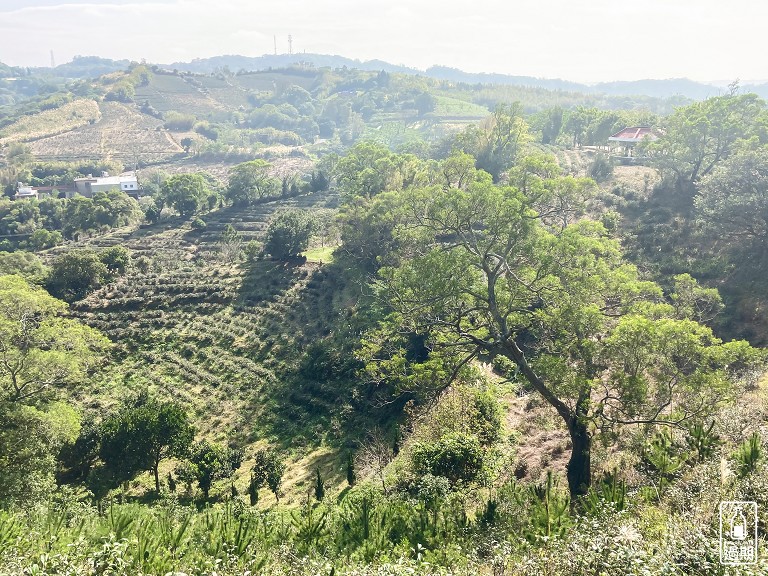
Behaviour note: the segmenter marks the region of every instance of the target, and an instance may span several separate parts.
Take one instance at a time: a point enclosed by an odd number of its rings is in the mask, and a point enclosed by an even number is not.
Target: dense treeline
[[[733,93],[680,108],[659,122],[663,137],[645,147],[662,179],[647,199],[633,199],[622,210],[626,220],[625,239],[631,257],[641,265],[650,267],[665,285],[677,274],[688,273],[719,290],[726,303],[725,311],[713,321],[726,334],[747,337],[756,344],[766,343],[766,318],[762,312],[760,283],[767,277],[759,231],[763,196],[760,161],[768,141],[766,130],[766,103],[752,94],[740,94],[734,89]]]
[[[7,199],[0,199],[0,249],[8,251],[18,247],[35,251],[51,247],[60,244],[64,238],[75,239],[81,234],[97,233],[112,228],[138,223],[143,217],[142,210],[136,200],[119,191],[109,191],[95,193],[92,199],[78,196],[69,199],[47,198],[39,201],[34,199],[30,200],[14,201]]]
[[[144,196],[139,201],[118,190],[95,193],[91,199],[78,195],[66,199],[53,196],[36,199],[14,201],[9,198],[0,198],[0,250],[9,251],[19,249],[38,251],[58,245],[65,241],[100,234],[119,227],[135,225],[141,222],[155,223],[162,219],[165,207],[185,219],[221,207],[226,202],[239,207],[296,196],[304,192],[316,192],[328,189],[328,181],[322,171],[316,171],[301,179],[298,175],[279,178],[272,175],[271,165],[263,160],[252,160],[235,166],[231,169],[226,187],[206,172],[172,175],[158,171],[142,180]],[[82,176],[85,166],[62,163],[33,165],[28,171],[29,181],[36,186],[71,186],[72,179]]]

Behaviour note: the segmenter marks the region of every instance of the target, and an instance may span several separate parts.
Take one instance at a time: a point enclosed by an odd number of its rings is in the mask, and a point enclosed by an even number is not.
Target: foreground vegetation
[[[489,491],[478,491],[465,484],[452,485],[445,477],[425,475],[385,491],[364,483],[336,496],[308,494],[304,503],[294,508],[254,509],[237,497],[204,509],[189,503],[188,497],[169,494],[153,505],[108,503],[100,513],[64,490],[47,508],[31,509],[23,514],[2,513],[3,538],[0,545],[5,573],[27,574],[162,574],[177,571],[193,574],[331,574],[531,574],[764,574],[760,565],[727,572],[719,557],[717,504],[728,499],[756,499],[761,507],[760,526],[765,526],[766,463],[744,469],[743,455],[732,460],[735,474],[724,481],[719,462],[694,451],[687,454],[666,453],[667,465],[661,464],[660,454],[646,454],[639,469],[649,474],[638,487],[610,475],[597,483],[578,513],[569,513],[568,502],[550,475],[540,483],[526,484],[511,480]],[[723,427],[740,427],[746,420],[732,412],[717,417]],[[766,410],[765,389],[750,399],[760,399],[763,416]]]

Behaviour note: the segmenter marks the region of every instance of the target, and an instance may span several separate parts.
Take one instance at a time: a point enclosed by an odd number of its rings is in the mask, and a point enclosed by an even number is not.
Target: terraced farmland
[[[265,91],[273,91],[276,87],[290,85],[296,85],[310,91],[321,76],[320,72],[313,74],[300,74],[292,73],[288,70],[284,70],[279,72],[271,72],[267,71],[253,72],[239,75],[235,78],[239,85],[248,90]]]
[[[217,244],[221,228],[231,223],[245,239],[260,239],[273,212],[288,206],[309,210],[335,205],[335,195],[310,195],[291,200],[266,204],[235,212],[230,209],[208,215],[208,228],[203,234],[183,228],[152,227],[135,230],[121,230],[86,242],[98,248],[122,243],[136,255],[149,255],[153,262],[150,270],[144,273],[134,269],[128,275],[73,305],[73,314],[111,337],[123,365],[110,368],[99,385],[101,404],[113,402],[132,388],[148,382],[162,394],[183,401],[196,416],[203,433],[215,438],[231,432],[248,442],[257,441],[274,425],[298,425],[286,415],[302,403],[291,399],[301,391],[289,388],[302,352],[309,344],[324,337],[344,306],[340,280],[325,267],[315,264],[301,265],[263,260],[242,264],[223,263]],[[305,431],[305,440],[312,444],[314,432]]]
[[[55,109],[47,110],[33,116],[24,116],[12,124],[0,130],[0,146],[15,142],[28,142],[67,132],[99,121],[102,116],[99,106],[94,100],[79,99]]]
[[[227,107],[210,96],[204,85],[200,83],[198,78],[191,78],[169,74],[154,74],[148,85],[137,87],[134,100],[139,103],[147,102],[153,107],[161,112],[166,112],[172,110],[194,115],[200,118],[205,118],[212,114],[228,112]]]
[[[563,150],[557,150],[556,154],[557,160],[564,174],[580,177],[586,176],[587,168],[594,158],[594,150],[588,150],[561,149]]]
[[[112,159],[130,163],[139,160],[147,162],[155,162],[169,158],[184,151],[181,147],[162,126],[160,121],[137,111],[133,108],[116,102],[103,102],[98,105],[101,116],[100,120],[60,134],[40,139],[30,143],[30,147],[35,157],[41,160],[77,160],[98,158],[107,160]]]
[[[447,120],[451,119],[471,121],[478,121],[488,116],[489,110],[482,106],[469,102],[455,98],[440,95],[436,97],[436,108],[431,116],[441,117]]]
[[[243,107],[250,107],[247,97],[247,90],[233,81],[212,76],[203,76],[195,78],[212,98],[227,108],[233,110]]]

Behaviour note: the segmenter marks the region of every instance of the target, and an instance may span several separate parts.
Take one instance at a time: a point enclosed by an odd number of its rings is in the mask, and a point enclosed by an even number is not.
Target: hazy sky
[[[11,65],[46,66],[52,49],[57,63],[64,63],[77,54],[165,63],[226,54],[256,56],[273,52],[275,35],[279,54],[288,52],[288,34],[292,35],[294,52],[330,53],[363,60],[378,59],[423,69],[438,63],[472,72],[494,72],[592,82],[605,80],[686,77],[698,80],[768,80],[764,29],[768,19],[768,2],[757,0],[478,0],[390,0],[382,3],[363,0],[115,0],[0,0],[0,61]]]

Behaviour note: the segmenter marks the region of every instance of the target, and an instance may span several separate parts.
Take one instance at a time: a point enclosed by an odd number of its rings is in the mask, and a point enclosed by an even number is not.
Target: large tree
[[[297,258],[308,246],[316,225],[315,219],[307,212],[298,209],[282,211],[270,222],[266,234],[264,246],[264,252],[279,260],[288,260]]]
[[[54,488],[54,472],[57,455],[66,443],[74,442],[77,437],[80,426],[79,415],[75,409],[64,403],[54,402],[44,406],[16,405],[0,404],[0,508],[32,505],[49,495]]]
[[[141,471],[151,471],[154,477],[156,493],[160,491],[159,474],[159,466],[162,461],[170,457],[184,457],[191,444],[194,436],[194,429],[188,420],[187,414],[181,406],[172,402],[160,402],[153,399],[144,400],[136,406],[129,406],[104,421],[101,432],[102,436],[100,451],[100,457],[116,480],[129,480]]]
[[[77,195],[66,201],[63,212],[63,233],[66,238],[74,238],[81,232],[90,232],[99,228],[95,218],[94,204],[92,199]]]
[[[512,166],[530,140],[527,123],[522,119],[522,107],[519,102],[511,105],[499,105],[485,121],[477,126],[472,125],[456,138],[457,147],[462,151],[470,154],[476,159],[476,167],[490,174],[495,182],[499,181],[504,173]]]
[[[111,191],[98,192],[93,195],[93,218],[98,227],[116,227],[139,223],[144,215],[139,204],[136,200],[119,190],[109,190]]]
[[[197,481],[199,487],[203,493],[204,500],[208,500],[211,487],[215,480],[231,478],[242,463],[242,451],[226,447],[205,440],[194,444],[191,448],[188,460],[188,466],[184,472]]]
[[[591,448],[595,434],[621,424],[681,426],[705,415],[728,394],[731,372],[753,352],[745,342],[721,343],[708,328],[678,315],[656,284],[641,280],[636,269],[623,261],[619,246],[599,223],[576,219],[568,209],[558,216],[556,206],[563,203],[560,186],[538,185],[535,203],[518,190],[475,179],[466,189],[448,188],[415,189],[395,194],[400,213],[394,233],[400,248],[401,264],[379,270],[378,290],[392,312],[365,341],[361,354],[371,374],[396,385],[409,398],[441,389],[477,356],[508,358],[519,377],[558,412],[573,443],[566,476],[573,497],[584,495],[591,484]],[[547,219],[532,209],[535,204]]]
[[[45,291],[29,284],[20,276],[0,276],[0,403],[38,403],[58,388],[80,382],[85,378],[88,370],[100,361],[102,352],[108,345],[108,341],[96,331],[70,318],[65,317],[67,307],[65,303],[52,297]]]
[[[397,154],[393,153],[383,146],[370,142],[363,142],[352,147],[344,157],[339,160],[333,168],[333,175],[342,194],[348,198],[359,196],[370,198],[384,191],[400,189],[411,185],[422,178],[424,172],[422,164],[419,159],[410,154]]]
[[[712,236],[720,241],[724,240],[729,244],[749,249],[754,248],[761,259],[765,257],[765,248],[768,244],[768,148],[763,147],[757,150],[743,151],[724,161],[717,167],[701,182],[700,193],[694,200],[697,215],[704,224],[706,229]]]
[[[278,451],[272,448],[262,448],[254,455],[254,465],[251,471],[251,478],[249,488],[250,492],[257,495],[260,488],[265,485],[272,491],[278,502],[282,478],[285,471],[285,465],[281,456]]]
[[[209,184],[206,179],[200,174],[179,174],[171,177],[164,181],[161,187],[161,196],[164,202],[172,206],[183,217],[187,217],[192,215],[200,209],[205,203],[210,192]]]
[[[98,254],[91,250],[85,249],[80,249],[67,252],[57,257],[53,263],[46,282],[46,287],[51,294],[68,302],[79,300],[98,288],[109,279],[109,271],[106,264],[100,259]]]
[[[24,251],[16,251],[14,252],[0,252],[0,275],[5,275],[16,274],[22,277],[32,284],[41,284],[44,280],[47,274],[47,269],[42,262],[39,257],[32,253]]]
[[[764,102],[754,94],[737,95],[733,93],[725,96],[716,97],[679,108],[666,120],[662,137],[646,146],[654,159],[654,163],[665,173],[673,175],[678,186],[684,189],[707,175],[723,160],[729,157],[734,151],[738,142],[753,138],[765,142],[768,117]]]
[[[235,206],[247,206],[265,198],[277,195],[280,189],[278,180],[270,175],[271,164],[263,160],[254,160],[236,165],[230,172],[226,196]]]
[[[99,362],[108,341],[97,332],[65,316],[67,306],[40,288],[29,284],[18,275],[0,276],[0,507],[25,504],[45,496],[54,487],[53,476],[56,455],[64,443],[75,440],[79,429],[79,415],[64,403],[53,402],[59,389],[81,383],[90,369]]]

